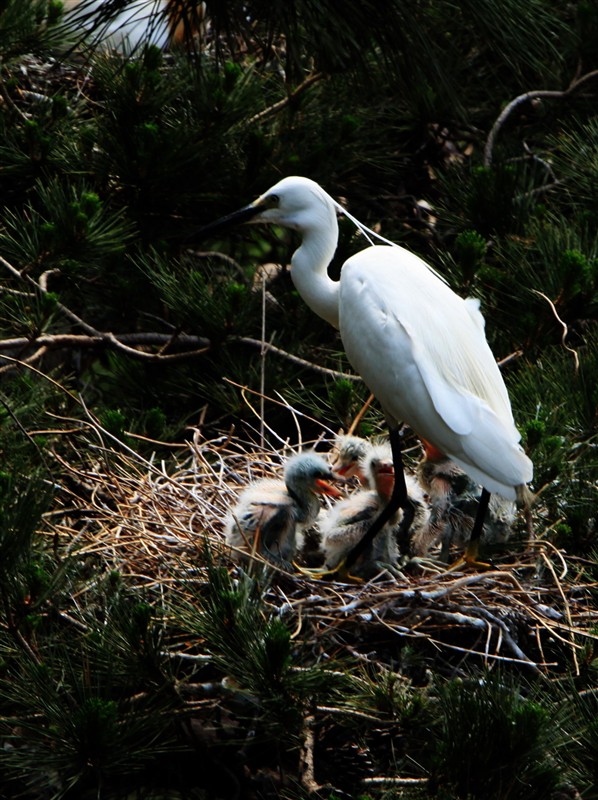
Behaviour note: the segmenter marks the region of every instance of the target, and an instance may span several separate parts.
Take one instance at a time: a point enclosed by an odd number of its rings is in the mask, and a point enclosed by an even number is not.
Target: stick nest
[[[264,580],[263,595],[266,606],[286,620],[298,639],[310,642],[318,658],[325,652],[345,650],[353,658],[391,667],[406,643],[451,667],[468,660],[487,665],[502,661],[538,673],[551,674],[574,666],[575,672],[592,653],[598,614],[594,601],[596,584],[591,581],[590,562],[570,556],[539,536],[522,554],[523,545],[513,544],[488,572],[431,572],[416,569],[402,582],[383,575],[366,583],[355,584],[288,573],[256,560],[254,574]],[[227,555],[222,534],[224,518],[247,483],[263,477],[280,477],[286,453],[257,447],[229,436],[203,442],[198,434],[179,455],[166,461],[145,460],[131,450],[96,444],[60,456],[63,478],[59,506],[48,515],[46,534],[51,536],[57,552],[100,561],[104,569],[117,571],[129,587],[157,600],[173,592],[195,598],[209,579],[209,566],[223,564],[235,578],[238,569]]]

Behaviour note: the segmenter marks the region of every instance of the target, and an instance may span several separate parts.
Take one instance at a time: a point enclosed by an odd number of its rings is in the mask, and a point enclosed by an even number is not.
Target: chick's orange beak
[[[390,497],[394,487],[395,477],[393,465],[389,464],[390,465],[384,465],[379,468],[377,478],[378,486],[384,496]]]
[[[333,469],[337,475],[345,477],[350,477],[354,474],[355,466],[354,464],[349,464],[338,468],[333,465]]]
[[[364,476],[358,463],[353,463],[336,468],[333,464],[332,468],[336,475],[346,480],[356,477],[361,485],[363,486],[367,485],[367,478]]]
[[[431,460],[439,460],[444,458],[444,454],[436,446],[424,439],[421,439],[422,445],[423,445],[426,457]]]
[[[341,498],[343,495],[338,489],[327,482],[321,479],[316,479],[314,483],[314,489],[316,493],[326,495],[337,498]]]

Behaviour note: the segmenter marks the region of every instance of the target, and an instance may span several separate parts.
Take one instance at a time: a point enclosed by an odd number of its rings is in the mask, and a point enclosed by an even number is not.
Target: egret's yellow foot
[[[305,567],[300,565],[293,561],[293,566],[302,574],[313,579],[317,579],[336,574],[338,569],[338,567],[331,569],[324,567]]]
[[[362,583],[365,581],[361,577],[354,575],[350,573],[350,568],[346,564],[346,559],[343,559],[337,566],[334,572],[338,580],[345,582],[358,583]]]
[[[301,566],[294,562],[292,563],[300,573],[314,579],[318,579],[328,576],[336,576],[340,581],[357,582],[363,582],[363,579],[350,573],[346,566],[344,559],[335,567],[330,569],[325,567],[311,568]]]
[[[480,571],[494,569],[492,564],[478,560],[479,550],[479,543],[477,540],[468,544],[462,556],[446,570],[448,572],[455,571],[462,567],[480,570]]]

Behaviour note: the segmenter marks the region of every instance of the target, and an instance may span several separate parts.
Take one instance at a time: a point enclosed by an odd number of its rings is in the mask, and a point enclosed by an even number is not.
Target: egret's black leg
[[[478,561],[479,544],[488,507],[490,498],[490,492],[483,488],[479,500],[476,516],[469,541],[463,555],[447,570],[450,572],[463,566],[476,567],[480,569],[489,569],[492,565]]]
[[[469,542],[466,548],[465,555],[465,560],[471,562],[476,562],[478,555],[480,538],[482,533],[490,498],[490,493],[484,488],[482,488],[477,511]]]
[[[399,508],[403,508],[404,516],[401,525],[399,545],[402,548],[408,539],[409,528],[414,517],[414,508],[408,496],[405,478],[400,435],[398,429],[393,428],[389,431],[389,436],[393,459],[394,477],[394,486],[391,496],[387,505],[373,522],[363,537],[349,553],[343,565],[345,570],[349,572],[351,567],[372,542],[374,538],[384,526],[393,516]]]

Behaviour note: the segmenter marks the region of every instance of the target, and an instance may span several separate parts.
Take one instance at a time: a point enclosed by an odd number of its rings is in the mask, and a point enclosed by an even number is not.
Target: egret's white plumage
[[[335,570],[364,536],[376,518],[389,501],[394,483],[394,474],[392,453],[389,445],[370,445],[364,440],[354,438],[352,444],[363,442],[363,454],[360,459],[360,469],[370,488],[357,491],[321,515],[318,524],[322,539],[321,548],[325,555],[325,570],[330,571]],[[398,510],[388,523],[378,532],[367,549],[363,552],[351,570],[355,576],[368,577],[384,568],[395,568],[401,554],[398,541],[402,511]],[[415,508],[415,513],[412,527],[415,532],[427,523],[427,512],[419,484],[413,476],[406,475],[408,495]]]
[[[88,30],[90,42],[130,55],[145,45],[152,45],[164,49],[173,44],[190,44],[194,35],[204,35],[206,30],[206,4],[202,2],[184,4],[178,0],[131,0],[120,11],[108,9],[106,0],[63,0],[65,24],[69,30],[74,31],[83,37]]]
[[[515,426],[506,387],[485,337],[483,320],[477,300],[460,298],[421,258],[399,246],[373,245],[350,257],[342,267],[340,281],[332,281],[326,272],[338,242],[337,204],[317,183],[303,177],[288,177],[279,182],[242,212],[248,220],[281,225],[299,231],[303,241],[291,258],[291,276],[295,286],[312,310],[338,328],[349,360],[381,404],[391,427],[402,421],[448,456],[480,485],[513,501],[532,478],[532,463],[519,445],[520,436]]]
[[[247,553],[257,553],[269,561],[283,565],[289,565],[295,553],[297,531],[312,526],[321,507],[317,496],[324,493],[338,498],[342,493],[326,482],[333,477],[330,468],[323,459],[312,451],[307,451],[291,457],[286,463],[284,471],[284,480],[266,478],[253,483],[242,492],[235,507],[225,520],[225,540],[231,551],[232,558],[240,563],[247,559]]]
[[[152,44],[164,49],[169,41],[171,23],[169,19],[169,0],[134,0],[119,12],[108,14],[105,0],[64,0],[65,16],[65,23],[73,29],[78,26],[81,32],[89,29],[93,30],[92,37],[94,41],[128,54],[145,44]]]

